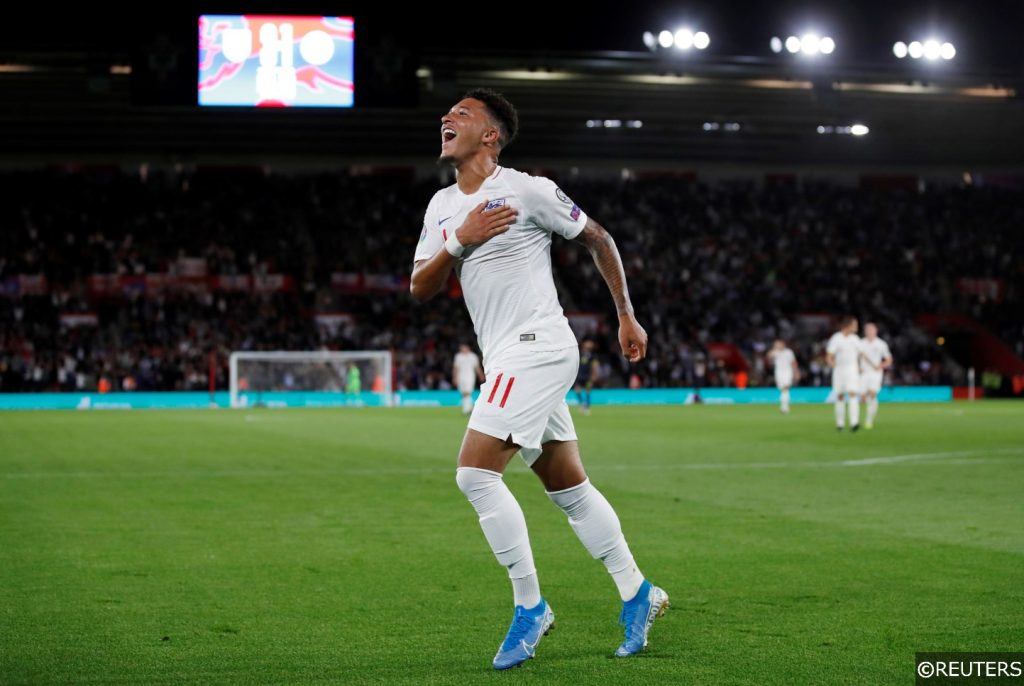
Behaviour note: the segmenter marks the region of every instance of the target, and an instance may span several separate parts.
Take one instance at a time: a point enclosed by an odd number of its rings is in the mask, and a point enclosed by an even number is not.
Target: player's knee
[[[471,501],[489,492],[498,486],[502,480],[502,475],[496,472],[477,468],[465,467],[459,467],[456,471],[456,483],[458,487]]]
[[[455,480],[460,491],[468,497],[475,487],[476,479],[469,469],[460,467],[456,469]]]

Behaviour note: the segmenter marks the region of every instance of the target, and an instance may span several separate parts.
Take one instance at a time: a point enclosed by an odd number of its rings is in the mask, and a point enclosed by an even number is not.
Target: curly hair
[[[499,129],[499,146],[503,149],[513,141],[518,131],[518,115],[515,108],[508,99],[500,93],[488,88],[474,88],[464,94],[463,98],[471,98],[483,102],[492,118],[497,122]]]

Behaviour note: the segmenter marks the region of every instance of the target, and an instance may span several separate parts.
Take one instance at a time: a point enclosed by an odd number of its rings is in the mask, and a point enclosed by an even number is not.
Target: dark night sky
[[[374,2],[282,2],[219,0],[201,3],[194,0],[147,7],[143,23],[161,22],[170,33],[192,40],[195,13],[355,14],[358,31],[393,32],[407,47],[438,47],[543,50],[644,50],[640,37],[644,30],[672,29],[684,24],[707,30],[713,40],[709,53],[768,56],[768,38],[815,27],[837,39],[836,60],[877,62],[891,59],[892,41],[934,33],[957,44],[959,65],[1024,72],[1024,0],[931,0],[915,2],[864,0],[783,0],[776,2],[739,2],[698,0],[675,2],[553,2],[467,1],[408,4],[378,0]],[[133,40],[125,24],[133,6],[120,3],[58,15],[51,11],[35,16],[21,9],[0,28],[0,55],[23,49],[83,49],[95,44],[122,45]]]

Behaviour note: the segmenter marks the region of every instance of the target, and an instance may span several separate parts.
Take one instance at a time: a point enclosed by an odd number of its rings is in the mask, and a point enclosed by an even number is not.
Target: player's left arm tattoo
[[[623,266],[619,252],[613,238],[600,224],[588,217],[585,227],[575,240],[586,246],[592,256],[597,267],[608,287],[619,315],[633,315],[633,309],[630,299]]]
[[[646,356],[648,340],[647,333],[635,318],[626,283],[626,279],[620,255],[614,241],[607,231],[595,221],[588,217],[585,227],[576,239],[588,248],[598,269],[606,283],[614,301],[619,320],[618,338],[622,353],[630,362],[638,362]]]

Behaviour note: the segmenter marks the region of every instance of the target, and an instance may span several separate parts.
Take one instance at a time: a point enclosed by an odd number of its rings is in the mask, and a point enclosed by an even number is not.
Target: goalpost
[[[276,407],[349,406],[392,406],[392,355],[390,351],[320,351],[233,351],[229,359],[230,389],[230,406],[234,408],[260,406]]]

